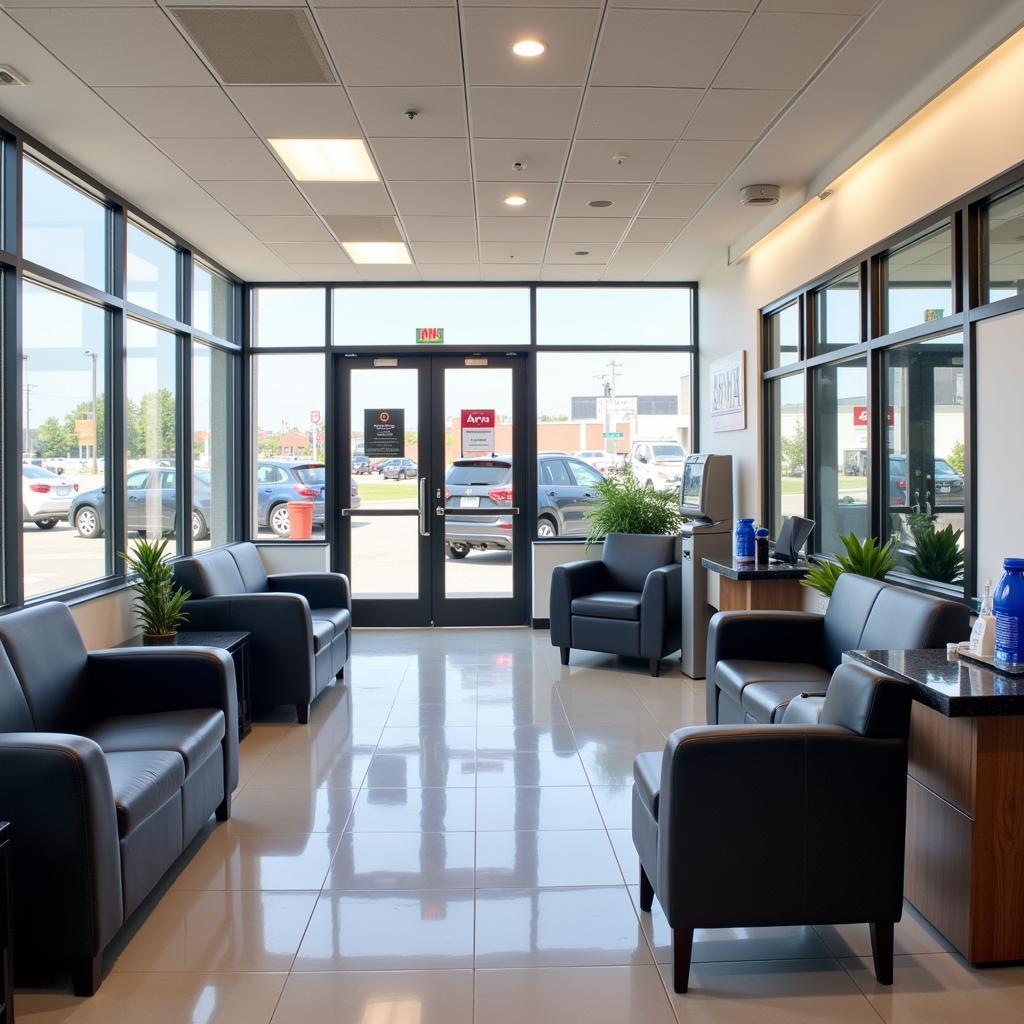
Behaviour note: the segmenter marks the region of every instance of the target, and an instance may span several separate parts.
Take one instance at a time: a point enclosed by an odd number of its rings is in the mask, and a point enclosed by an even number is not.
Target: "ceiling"
[[[28,76],[30,86],[0,88],[0,112],[109,185],[240,276],[250,280],[690,280],[771,215],[739,205],[739,186],[764,181],[781,184],[784,199],[802,196],[809,183],[856,146],[869,147],[1020,24],[1022,3],[1003,0],[586,0],[313,0],[247,0],[214,4],[184,0],[0,0],[0,60]],[[380,183],[296,183],[267,142],[268,137],[347,138],[364,136],[381,175]],[[354,265],[338,242],[375,228],[407,239],[414,262],[411,266]],[[542,39],[548,51],[532,61],[513,57],[510,44],[523,36]],[[514,210],[501,201],[513,191],[527,198]]]

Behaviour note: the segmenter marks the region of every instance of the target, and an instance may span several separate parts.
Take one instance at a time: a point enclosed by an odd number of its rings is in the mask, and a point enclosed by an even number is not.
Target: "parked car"
[[[463,559],[473,550],[510,550],[512,545],[512,516],[500,510],[513,505],[512,478],[512,461],[510,457],[460,458],[449,467],[445,483],[446,511],[445,526],[446,548],[449,557]],[[604,480],[604,476],[582,460],[570,456],[546,453],[538,456],[537,533],[538,538],[587,535],[588,529],[586,514],[597,499],[596,486]],[[459,516],[456,510],[463,508],[494,508],[494,516]]]
[[[648,488],[664,491],[678,491],[686,457],[686,452],[683,446],[677,442],[666,440],[638,440],[633,442],[625,461],[626,466],[631,469],[635,477]]]
[[[22,464],[22,479],[23,521],[34,522],[39,529],[44,530],[52,529],[59,522],[68,518],[73,498],[78,489],[78,484],[63,480],[56,474],[35,464]]]
[[[361,505],[361,496],[355,479],[351,479],[350,507],[352,509],[358,509]]]
[[[351,459],[351,473],[355,475],[364,475],[370,473],[370,462],[369,458],[361,454],[354,454]]]
[[[325,519],[325,465],[319,462],[297,461],[281,458],[260,460],[257,467],[257,480],[256,484],[258,525],[269,527],[278,537],[288,537],[290,532],[290,519],[287,508],[287,501],[313,501],[313,526],[323,527]]]
[[[963,505],[965,500],[965,479],[944,458],[935,457],[934,462],[933,488],[922,487],[920,498],[922,503],[926,500],[925,490],[933,490],[931,501],[932,506],[945,505]],[[908,479],[907,455],[900,453],[891,453],[889,457],[889,506],[911,506],[915,504],[915,487],[909,486]]]
[[[176,527],[176,469],[157,465],[130,470],[127,475],[125,512],[127,532],[144,536],[153,526],[154,515],[158,513],[160,534],[173,533]],[[103,536],[105,520],[106,487],[80,493],[71,504],[69,519],[81,537],[92,539]],[[210,475],[208,470],[195,470],[193,481],[193,505],[191,517],[191,530],[194,541],[209,538],[211,495]]]
[[[603,474],[607,474],[616,468],[621,462],[620,457],[615,454],[600,450],[585,450],[576,452],[574,456],[589,465]]]
[[[403,480],[416,477],[417,473],[417,463],[409,458],[394,458],[386,461],[379,466],[378,473],[385,479]]]

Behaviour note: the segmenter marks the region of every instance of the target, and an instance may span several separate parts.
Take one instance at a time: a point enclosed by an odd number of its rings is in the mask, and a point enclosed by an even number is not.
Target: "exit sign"
[[[444,328],[440,327],[421,327],[416,329],[416,344],[443,344],[444,340]]]

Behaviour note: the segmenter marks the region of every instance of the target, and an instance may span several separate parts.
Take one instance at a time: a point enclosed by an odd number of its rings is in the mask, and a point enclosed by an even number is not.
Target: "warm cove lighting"
[[[359,264],[411,264],[411,258],[407,246],[401,242],[341,242],[344,248],[354,263]]]
[[[379,178],[363,139],[272,139],[268,140],[296,179],[302,181],[377,182]]]
[[[544,44],[538,40],[534,39],[523,39],[515,42],[512,47],[512,50],[515,55],[525,58],[532,58],[537,57],[544,53],[546,48]]]
[[[523,195],[514,194],[504,197],[503,202],[510,207],[519,207],[523,206],[527,203],[527,199]]]

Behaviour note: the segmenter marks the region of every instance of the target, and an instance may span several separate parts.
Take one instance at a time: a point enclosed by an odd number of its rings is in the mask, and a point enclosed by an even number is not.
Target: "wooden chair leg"
[[[869,926],[874,972],[878,983],[884,985],[891,985],[893,981],[894,943],[894,922],[872,922]]]
[[[295,707],[299,724],[308,724],[310,712],[310,703],[296,703]]]
[[[653,887],[647,875],[642,863],[640,866],[640,907],[643,912],[650,912],[652,909],[654,894]]]
[[[569,665],[570,647],[560,647],[561,665]]]
[[[688,991],[688,983],[692,950],[693,928],[673,928],[673,988],[676,993],[683,994]]]
[[[71,975],[73,990],[76,996],[86,997],[94,995],[101,983],[101,972],[102,964],[101,957],[99,955],[92,957],[87,956],[75,957],[71,962]]]
[[[660,672],[660,659],[656,658],[649,659],[650,671],[650,675],[653,677],[658,677]]]

